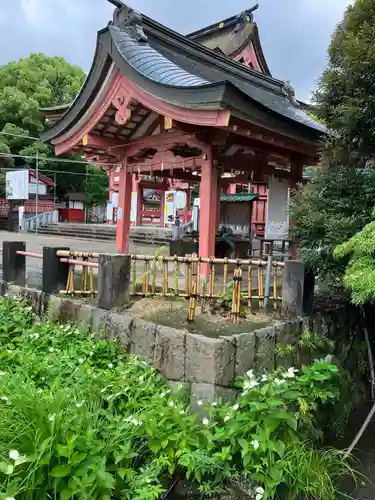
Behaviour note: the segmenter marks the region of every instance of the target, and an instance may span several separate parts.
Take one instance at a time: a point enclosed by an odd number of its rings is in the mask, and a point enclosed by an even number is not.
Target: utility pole
[[[36,155],[36,200],[36,234],[38,234],[38,216],[39,192],[39,154],[37,150]]]

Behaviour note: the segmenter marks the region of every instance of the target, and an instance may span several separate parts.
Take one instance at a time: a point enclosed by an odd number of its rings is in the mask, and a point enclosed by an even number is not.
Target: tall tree
[[[43,54],[33,54],[26,58],[0,67],[0,167],[22,166],[26,163],[35,168],[35,162],[34,158],[37,152],[40,159],[39,168],[52,177],[51,170],[62,171],[61,175],[57,174],[58,191],[63,192],[70,190],[84,191],[85,178],[74,174],[78,172],[84,174],[86,170],[86,165],[79,163],[72,164],[60,162],[45,162],[42,158],[55,156],[53,150],[49,145],[17,136],[29,136],[37,138],[47,126],[39,108],[69,103],[74,99],[81,87],[85,78],[85,73],[78,67],[70,64],[60,57],[48,57]],[[21,155],[21,158],[5,156],[9,154]]]
[[[319,173],[313,182],[298,190],[292,203],[291,216],[296,224],[291,236],[302,248],[302,255],[306,262],[326,279],[331,278],[331,283],[335,285],[342,284],[343,273],[349,258],[349,254],[342,252],[337,254],[337,260],[333,255],[335,247],[347,240],[371,221],[372,210],[375,202],[375,174],[371,168],[375,154],[375,2],[371,0],[356,0],[354,4],[348,7],[343,20],[335,30],[329,50],[329,63],[319,82],[318,89],[314,97],[315,103],[314,112],[327,126],[330,135],[322,146],[322,159]]]

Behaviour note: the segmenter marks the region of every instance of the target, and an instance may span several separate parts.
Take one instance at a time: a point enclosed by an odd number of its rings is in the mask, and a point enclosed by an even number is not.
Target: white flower
[[[284,378],[295,378],[295,373],[299,372],[297,371],[299,370],[292,367],[290,367],[283,375]]]
[[[186,411],[182,410],[178,413],[181,415],[185,414],[185,412]]]
[[[255,499],[256,500],[262,500],[263,498],[263,494],[256,494]]]
[[[91,358],[94,354],[95,353],[91,351],[89,354]]]
[[[275,384],[279,386],[285,383],[286,383],[286,381],[282,379],[275,378],[274,381]]]
[[[230,418],[230,415],[226,415],[224,418],[224,422],[228,422],[226,421],[230,420],[231,416]]]
[[[113,364],[111,363],[109,363],[108,366],[109,369],[112,369],[113,368]]]
[[[10,459],[15,461],[20,458],[20,454],[19,454],[18,450],[11,450],[9,453],[9,457]]]
[[[54,414],[50,414],[48,418],[51,423],[53,423],[55,420],[56,415]]]
[[[83,401],[79,403],[76,403],[76,407],[79,408],[80,408],[84,405],[84,401]]]
[[[268,376],[264,374],[261,379],[262,382],[267,382],[268,380]]]
[[[203,405],[203,401],[202,400],[198,400],[197,403],[198,406],[202,406]]]
[[[27,457],[19,454],[18,450],[11,450],[9,453],[9,458],[15,462],[14,466],[20,465],[23,463],[27,462]]]
[[[172,401],[171,400],[168,404],[169,407],[174,407],[175,405],[176,404]]]
[[[252,439],[251,444],[256,451],[259,447],[259,441],[257,440],[253,440]]]
[[[232,408],[233,411],[237,411],[239,408],[239,404],[235,404]]]
[[[206,418],[204,418],[202,422],[204,426],[205,424],[205,426],[209,425],[209,420]]]
[[[259,488],[258,486],[255,490],[255,493],[262,495],[264,495],[265,491],[260,485]]]
[[[3,401],[8,402],[9,400],[10,399],[6,396],[1,396],[0,399]]]
[[[160,395],[161,398],[164,398],[166,396],[166,392],[162,392]]]
[[[83,364],[84,363],[84,359],[83,358],[79,358],[78,360],[79,364]]]
[[[259,383],[254,380],[245,380],[243,386],[244,390],[248,390],[253,388],[259,385]]]
[[[254,374],[254,370],[250,370],[246,373],[247,377],[252,378],[256,377],[255,376]]]
[[[13,497],[6,497],[5,500],[17,500]]]
[[[50,354],[51,353],[54,352],[54,348],[52,347],[50,348],[49,349]]]
[[[218,406],[217,405],[217,402],[213,402],[212,405],[214,407]]]

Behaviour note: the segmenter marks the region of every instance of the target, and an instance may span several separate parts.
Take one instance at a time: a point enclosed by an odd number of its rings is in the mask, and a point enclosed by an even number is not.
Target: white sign
[[[271,240],[282,240],[288,238],[289,224],[288,210],[289,202],[289,186],[288,182],[282,179],[274,179],[270,178],[269,184],[267,210],[265,236],[265,238]]]
[[[25,200],[29,198],[29,171],[25,169],[23,170],[18,170],[6,172],[6,195],[7,199],[12,200]]]
[[[113,221],[113,204],[110,200],[107,204],[107,221]]]
[[[131,201],[131,207],[130,222],[132,223],[136,223],[137,219],[137,213],[138,197],[138,193],[136,192],[132,192]]]
[[[117,192],[113,192],[112,195],[112,200],[113,208],[118,208],[119,204],[119,193]]]

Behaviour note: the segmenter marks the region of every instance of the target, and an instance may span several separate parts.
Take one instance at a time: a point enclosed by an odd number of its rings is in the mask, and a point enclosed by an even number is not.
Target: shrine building
[[[79,153],[89,161],[95,161],[108,171],[113,185],[115,176],[118,180],[118,201],[116,239],[117,250],[124,253],[128,251],[134,184],[146,175],[157,180],[162,189],[171,181],[177,185],[199,184],[200,202],[199,235],[199,256],[212,257],[215,252],[215,238],[220,220],[220,200],[223,191],[233,193],[235,185],[267,184],[275,195],[268,200],[268,234],[281,238],[288,230],[287,202],[289,190],[302,180],[303,166],[316,164],[318,160],[318,144],[326,129],[304,113],[303,104],[296,100],[293,89],[287,84],[272,77],[263,54],[253,14],[257,7],[188,35],[183,35],[135,11],[118,0],[108,0],[116,6],[112,22],[98,33],[96,52],[90,72],[78,96],[70,106],[44,110],[46,117],[56,123],[42,135],[42,140],[54,146],[56,154]]]

